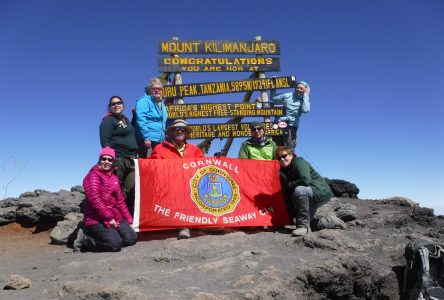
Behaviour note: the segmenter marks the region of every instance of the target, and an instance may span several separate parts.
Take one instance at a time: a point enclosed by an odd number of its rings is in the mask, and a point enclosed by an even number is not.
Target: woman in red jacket
[[[131,226],[133,219],[127,207],[122,193],[117,175],[114,174],[112,165],[115,159],[115,152],[111,147],[106,147],[101,151],[98,164],[93,167],[84,179],[83,183],[86,197],[83,209],[84,211],[84,237],[80,231],[80,235],[76,241],[80,246],[80,250],[85,251],[111,251],[115,252],[120,251],[122,247],[133,245],[137,242],[137,235]]]

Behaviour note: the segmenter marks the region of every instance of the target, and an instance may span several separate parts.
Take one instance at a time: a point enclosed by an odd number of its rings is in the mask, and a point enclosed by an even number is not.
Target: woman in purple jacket
[[[93,167],[84,179],[83,183],[86,197],[83,209],[84,211],[84,235],[80,231],[76,241],[81,251],[111,251],[115,252],[120,251],[122,247],[133,245],[137,242],[137,235],[131,226],[133,219],[126,205],[120,186],[118,178],[113,172],[113,163],[115,159],[115,152],[111,147],[106,147],[101,151],[98,164]]]

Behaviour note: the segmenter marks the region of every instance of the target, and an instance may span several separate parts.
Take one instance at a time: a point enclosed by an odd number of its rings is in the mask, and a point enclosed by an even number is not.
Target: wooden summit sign
[[[236,57],[232,58],[226,57],[182,57],[172,56],[170,57],[160,57],[158,63],[158,71],[161,72],[255,72],[276,71],[280,71],[280,63],[279,58],[273,57]]]
[[[250,123],[226,123],[222,124],[218,123],[219,124],[190,124],[187,126],[191,127],[192,131],[189,135],[189,139],[219,138],[242,137],[251,137]],[[285,130],[286,122],[281,122],[279,123],[264,123],[265,127],[265,135],[270,136],[282,136],[285,134]]]
[[[280,54],[280,49],[279,42],[275,41],[241,41],[219,40],[185,40],[181,41],[177,40],[169,40],[167,41],[160,41],[159,46],[159,54],[249,54],[276,55]]]
[[[208,118],[231,117],[267,116],[283,116],[285,112],[283,103],[258,102],[256,103],[209,103],[187,104],[167,105],[168,118],[175,119],[179,118],[183,119],[194,118]]]
[[[256,79],[231,81],[218,82],[196,83],[175,85],[163,86],[163,96],[166,98],[170,98],[196,96],[202,96],[218,94],[243,92],[247,92],[259,90],[294,88],[297,84],[295,76],[289,76],[285,77],[263,78]]]

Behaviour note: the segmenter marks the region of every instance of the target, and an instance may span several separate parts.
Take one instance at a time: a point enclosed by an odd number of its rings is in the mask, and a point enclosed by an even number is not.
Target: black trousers
[[[286,146],[292,150],[296,147],[297,141],[296,143],[298,127],[293,127],[289,126],[286,130],[284,136],[277,136],[273,137],[273,139],[279,147],[280,146]]]
[[[135,186],[135,170],[134,163],[133,159],[129,158],[118,157],[114,164],[115,168],[115,172],[119,179],[122,191],[128,208],[132,216],[134,215]]]
[[[107,228],[101,223],[91,226],[85,228],[84,232],[86,236],[82,243],[82,251],[103,252],[116,252],[120,251],[122,247],[130,246],[136,244],[137,240],[137,234],[129,224],[126,220],[122,219],[118,228]]]
[[[147,148],[144,144],[144,141],[142,140],[137,140],[138,146],[139,146],[138,157],[141,158],[146,158],[151,155],[152,151],[156,145],[157,145],[162,142],[159,142],[151,141],[151,148]]]

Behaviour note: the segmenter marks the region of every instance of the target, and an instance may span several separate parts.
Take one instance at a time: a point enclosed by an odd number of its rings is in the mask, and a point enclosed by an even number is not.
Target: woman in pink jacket
[[[80,238],[80,251],[120,251],[122,247],[133,245],[137,242],[137,235],[131,226],[133,219],[126,205],[120,186],[118,178],[113,172],[112,165],[115,159],[115,152],[111,147],[106,147],[101,151],[98,164],[93,167],[84,179],[83,183],[86,197],[83,209],[84,211],[84,236]]]

